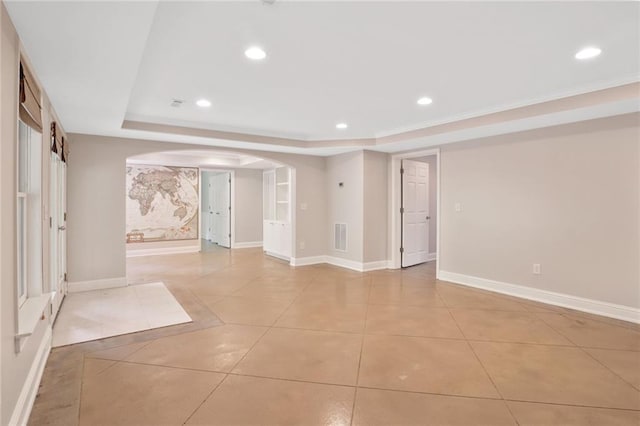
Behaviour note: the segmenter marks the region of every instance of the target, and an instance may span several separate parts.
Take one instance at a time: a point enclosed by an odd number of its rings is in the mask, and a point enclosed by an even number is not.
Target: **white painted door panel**
[[[402,178],[402,186],[403,190],[402,199],[403,212],[402,217],[402,245],[403,249],[402,262],[403,267],[419,264],[427,261],[429,249],[428,247],[429,233],[428,221],[429,213],[429,164],[408,160],[403,160],[402,164],[404,171]]]
[[[52,319],[55,319],[67,291],[66,270],[67,266],[66,251],[66,165],[57,155],[52,153],[50,161],[50,215],[51,219],[50,236],[50,268],[53,297],[52,300]]]
[[[215,240],[218,245],[229,248],[231,243],[230,236],[230,173],[222,173],[214,176],[213,195]]]

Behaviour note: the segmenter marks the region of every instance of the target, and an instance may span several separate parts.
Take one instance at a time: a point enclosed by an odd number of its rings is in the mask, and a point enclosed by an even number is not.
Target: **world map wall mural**
[[[199,217],[199,174],[197,168],[148,165],[137,165],[127,164],[126,171],[126,237],[128,243],[195,239],[199,237],[198,231]]]

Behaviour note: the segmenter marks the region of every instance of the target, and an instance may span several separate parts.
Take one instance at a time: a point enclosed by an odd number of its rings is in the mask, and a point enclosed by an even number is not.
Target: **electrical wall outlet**
[[[299,249],[303,250],[304,248],[305,250],[306,245],[305,241],[300,241],[299,244]]]
[[[541,273],[541,264],[533,264],[533,266],[532,270],[533,274],[540,275]]]
[[[461,203],[457,202],[456,202],[454,206],[455,212],[460,212],[462,211],[462,207]]]

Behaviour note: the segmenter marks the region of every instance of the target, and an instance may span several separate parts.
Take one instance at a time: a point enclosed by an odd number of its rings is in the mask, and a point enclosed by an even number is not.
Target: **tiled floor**
[[[437,281],[432,263],[400,271],[384,271],[362,274],[330,266],[292,268],[253,249],[231,251],[214,249],[207,253],[128,259],[129,279],[138,282],[163,280],[193,319],[193,323],[142,332],[53,350],[31,419],[31,424],[211,425],[430,425],[640,425],[640,326]]]
[[[56,347],[146,330],[159,327],[163,327],[192,321],[190,317],[167,289],[163,283],[157,282],[109,289],[72,293],[66,297],[54,325],[53,334],[53,346]]]

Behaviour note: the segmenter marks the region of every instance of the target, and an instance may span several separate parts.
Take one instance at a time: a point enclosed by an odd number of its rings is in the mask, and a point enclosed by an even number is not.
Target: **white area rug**
[[[53,346],[56,347],[145,330],[193,321],[162,282],[153,283],[116,288],[75,293],[70,293],[65,299],[53,329]]]

